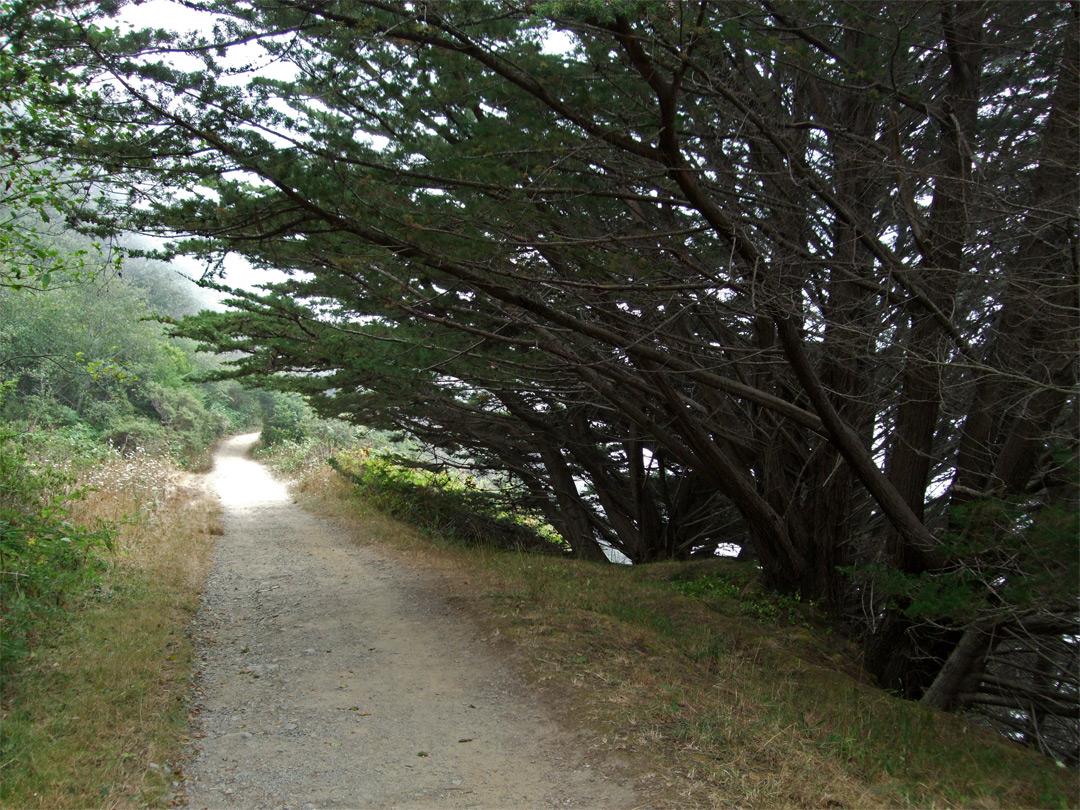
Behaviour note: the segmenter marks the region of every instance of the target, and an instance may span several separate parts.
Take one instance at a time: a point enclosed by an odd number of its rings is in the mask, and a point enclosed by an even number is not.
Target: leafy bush
[[[226,432],[243,431],[255,428],[265,421],[264,402],[265,392],[244,388],[234,380],[218,380],[202,383],[200,387],[206,397],[208,409],[219,417],[227,425]],[[207,371],[214,366],[208,366],[203,372]]]
[[[306,437],[306,427],[314,415],[300,396],[295,394],[280,394],[273,399],[271,409],[264,423],[262,437],[264,444],[271,447],[283,442],[300,442]]]
[[[32,459],[49,459],[51,465],[68,474],[76,474],[80,471],[94,466],[114,454],[115,450],[103,442],[99,431],[83,422],[50,429],[33,428],[24,422],[0,423],[0,433],[19,437],[17,442]]]
[[[10,397],[5,404],[5,417],[10,421],[27,422],[43,428],[48,428],[74,425],[78,423],[79,415],[75,410],[50,397],[39,394],[29,394],[15,399]]]
[[[105,428],[104,437],[112,446],[122,453],[132,452],[139,448],[156,452],[160,451],[166,442],[166,433],[161,424],[145,417],[135,416],[114,418]]]
[[[305,437],[302,441],[280,440],[271,446],[265,442],[255,451],[255,455],[267,463],[278,472],[290,475],[320,467],[326,464],[327,459],[356,445],[360,429],[344,421],[333,419],[312,418],[304,427]]]
[[[30,459],[23,444],[10,433],[0,433],[0,615],[4,629],[0,642],[0,671],[24,653],[36,627],[42,620],[64,608],[67,602],[96,580],[105,564],[98,554],[99,550],[112,548],[113,532],[109,526],[93,529],[74,525],[67,520],[70,503],[83,497],[82,491],[72,489],[72,478],[50,466],[34,464]]]
[[[403,465],[401,459],[386,453],[372,453],[366,448],[357,448],[328,459],[330,466],[360,488],[370,501],[396,518],[427,531],[436,532],[445,537],[475,545],[493,545],[501,548],[540,553],[563,553],[563,546],[542,529],[542,524],[533,516],[520,513],[496,493],[479,489],[475,479],[467,476],[455,477],[444,471],[434,472]]]
[[[220,410],[207,409],[201,392],[190,386],[171,387],[149,381],[146,387],[151,406],[165,428],[180,454],[180,459],[192,456],[205,448],[217,437],[223,435],[230,426],[231,420]]]

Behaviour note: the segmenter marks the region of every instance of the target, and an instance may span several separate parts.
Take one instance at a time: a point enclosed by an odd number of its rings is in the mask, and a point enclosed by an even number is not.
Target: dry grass
[[[193,486],[190,478],[149,456],[126,460],[118,459],[92,472],[89,483],[98,488],[74,512],[72,520],[89,524],[99,520],[122,522],[109,574],[73,615],[59,624],[14,679],[5,696],[2,719],[8,761],[3,763],[2,806],[14,808],[117,808],[143,806],[169,793],[176,778],[169,761],[178,752],[185,727],[192,649],[184,631],[195,608],[216,535],[221,533],[217,501]]]
[[[762,622],[770,598],[748,585],[738,597],[722,600],[685,597],[672,585],[724,571],[725,562],[621,567],[454,546],[403,527],[358,501],[350,487],[328,470],[310,469],[298,486],[303,504],[352,527],[359,541],[390,546],[400,558],[440,575],[450,599],[471,610],[491,638],[499,637],[550,706],[591,731],[595,748],[621,756],[641,778],[640,785],[656,807],[689,808],[1074,807],[1080,802],[1075,775],[1056,768],[1052,762],[953,716],[926,710],[876,689],[858,672],[856,651],[822,625],[811,611]],[[736,581],[746,580],[746,570],[732,572]]]

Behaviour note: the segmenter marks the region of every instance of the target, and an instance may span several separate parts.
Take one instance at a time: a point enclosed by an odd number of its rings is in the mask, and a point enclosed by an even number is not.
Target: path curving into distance
[[[200,667],[195,698],[195,749],[185,767],[185,790],[190,808],[359,808],[592,808],[606,810],[640,807],[631,789],[587,762],[583,742],[553,722],[478,637],[475,628],[455,615],[420,574],[395,561],[391,552],[353,542],[346,531],[316,518],[294,504],[285,487],[247,455],[258,434],[249,434],[224,441],[207,478],[224,505],[224,526],[194,630]]]

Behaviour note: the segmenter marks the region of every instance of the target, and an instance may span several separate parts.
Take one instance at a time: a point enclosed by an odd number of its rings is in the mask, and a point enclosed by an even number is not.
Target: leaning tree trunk
[[[951,313],[964,267],[964,249],[969,217],[968,201],[971,167],[971,149],[977,124],[986,8],[976,3],[942,3],[941,19],[949,68],[945,105],[953,112],[941,129],[932,204],[918,241],[924,257],[914,274],[914,282],[923,292],[926,300],[910,302],[910,330],[905,352],[900,398],[886,464],[889,481],[914,515],[922,522],[943,399],[942,370],[953,347],[938,313]],[[939,662],[955,642],[958,634],[927,625],[916,625],[903,614],[903,603],[890,607],[870,644],[868,659],[877,677],[908,696],[918,697],[936,678]],[[928,559],[893,525],[886,531],[886,560],[897,570],[913,575],[928,570]]]
[[[1076,298],[1080,282],[1078,216],[1080,205],[1080,154],[1076,146],[1080,139],[1080,30],[1075,15],[1070,26],[1031,187],[1029,212],[1023,220],[1026,236],[1008,270],[995,337],[979,376],[963,428],[950,504],[954,507],[1004,497],[1031,497],[1031,487],[1054,443],[1053,426],[1076,396],[1077,364],[1075,349],[1080,332],[1080,307]],[[987,621],[1012,622],[1008,605],[995,607],[995,614],[970,626],[922,700],[943,709],[956,705],[967,682],[978,679],[983,670],[988,636],[982,627]],[[1074,490],[1050,485],[1042,495],[1043,506],[1061,506],[1075,513]],[[995,528],[969,509],[964,518],[975,522],[967,531],[991,534]],[[1067,607],[1057,634],[1072,634],[1076,610]],[[958,533],[964,528],[954,508],[951,530]],[[1056,438],[1064,446],[1072,443],[1075,453],[1075,437],[1066,434]],[[1031,619],[1019,619],[1020,626],[1031,626]]]

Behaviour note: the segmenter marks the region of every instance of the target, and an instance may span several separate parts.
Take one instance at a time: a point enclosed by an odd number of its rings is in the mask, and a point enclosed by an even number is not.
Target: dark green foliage
[[[224,434],[232,422],[223,412],[210,410],[205,406],[205,393],[190,385],[167,386],[151,381],[146,384],[146,395],[162,427],[176,439],[181,454],[190,454],[207,447],[213,440]]]
[[[478,489],[474,480],[467,478],[463,482],[443,473],[429,473],[403,466],[384,453],[372,454],[364,448],[328,459],[331,466],[361,489],[367,499],[396,518],[422,529],[456,541],[474,545],[491,545],[501,549],[553,554],[565,553],[564,547],[540,530],[536,516],[519,513],[497,493]]]
[[[312,419],[312,412],[298,395],[278,394],[272,398],[263,425],[261,439],[269,448],[284,442],[300,442],[305,438],[307,425]]]
[[[1067,614],[1073,609],[1080,572],[1080,518],[1068,502],[1046,504],[1030,497],[1015,496],[974,499],[952,509],[951,531],[943,533],[939,550],[946,561],[938,569],[912,574],[877,564],[851,569],[852,576],[862,579],[913,621],[960,625],[991,621],[1004,624],[1021,616]],[[1075,464],[1070,464],[1072,481],[1069,486],[1076,487]]]

